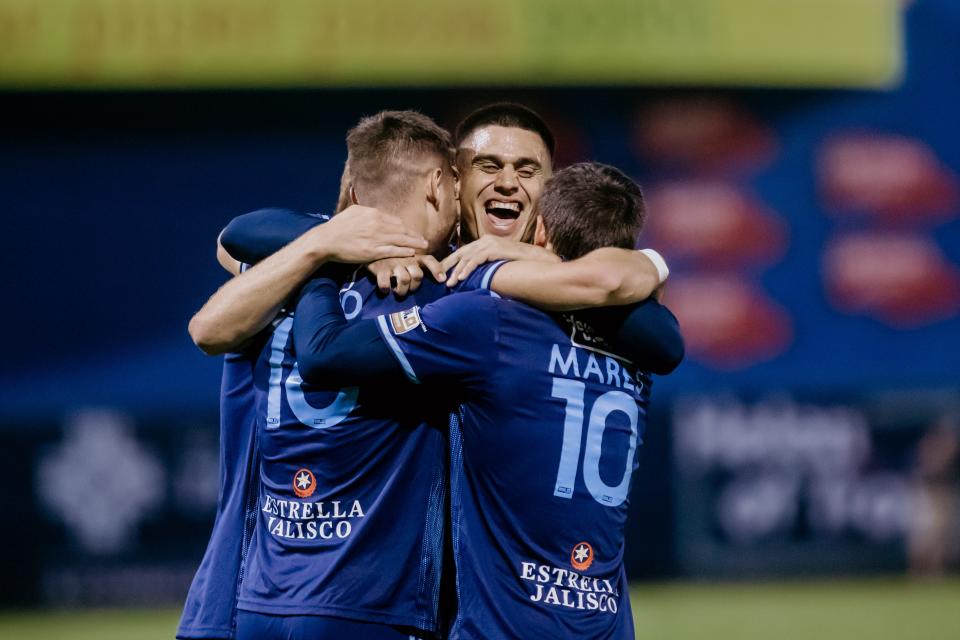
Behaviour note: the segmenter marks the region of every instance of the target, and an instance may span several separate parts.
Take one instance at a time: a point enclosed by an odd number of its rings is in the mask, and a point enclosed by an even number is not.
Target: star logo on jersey
[[[293,489],[296,496],[302,498],[310,497],[314,492],[316,488],[316,480],[314,474],[309,470],[305,468],[301,468],[295,473],[293,483]]]
[[[571,553],[571,565],[578,571],[585,571],[591,566],[594,560],[594,554],[592,546],[587,542],[581,542],[575,545]]]

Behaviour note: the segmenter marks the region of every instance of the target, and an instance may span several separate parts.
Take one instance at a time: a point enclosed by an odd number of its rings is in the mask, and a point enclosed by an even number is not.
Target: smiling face
[[[488,125],[476,129],[464,139],[458,151],[458,163],[460,170],[461,235],[463,243],[490,234],[521,241],[542,192],[544,183],[551,174],[551,158],[547,146],[537,133],[522,128]]]

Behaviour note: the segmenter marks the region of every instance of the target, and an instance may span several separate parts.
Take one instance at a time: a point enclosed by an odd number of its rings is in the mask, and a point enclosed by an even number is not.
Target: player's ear
[[[460,173],[458,168],[455,164],[450,167],[452,173],[454,189],[454,199],[459,202],[460,194]]]
[[[434,208],[439,210],[442,196],[442,191],[443,187],[442,183],[443,173],[442,168],[438,167],[428,173],[428,179],[426,185],[426,196],[428,201],[432,204]]]
[[[541,247],[548,248],[549,243],[542,215],[537,215],[536,220],[536,225],[534,235],[533,244]]]
[[[351,184],[349,188],[349,193],[351,202],[355,205],[359,204],[357,195],[355,190],[352,184]]]

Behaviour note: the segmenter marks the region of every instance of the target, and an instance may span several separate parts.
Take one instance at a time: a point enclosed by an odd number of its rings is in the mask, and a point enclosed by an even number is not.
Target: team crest
[[[580,542],[574,546],[571,552],[571,565],[578,571],[585,571],[591,566],[594,560],[594,552],[591,545],[587,542]]]
[[[413,308],[393,313],[389,315],[393,333],[397,335],[405,333],[412,330],[421,325],[421,320],[419,314],[419,307],[413,307]]]
[[[293,489],[296,496],[302,498],[308,498],[315,492],[316,486],[316,480],[314,474],[309,470],[305,468],[301,468],[295,473],[293,483]]]

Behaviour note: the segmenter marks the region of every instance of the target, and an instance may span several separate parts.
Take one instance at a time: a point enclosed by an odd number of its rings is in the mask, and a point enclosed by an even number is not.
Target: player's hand
[[[541,247],[492,235],[486,235],[461,247],[442,261],[441,265],[444,271],[450,273],[446,283],[450,288],[465,280],[479,266],[487,262],[497,260],[523,260],[559,262],[560,258],[550,251]]]
[[[427,248],[428,243],[421,235],[407,231],[399,217],[375,208],[353,205],[332,218],[327,222],[307,232],[316,243],[327,261],[356,264],[362,264],[386,258],[410,257]]]
[[[376,277],[379,289],[384,292],[392,290],[399,296],[404,296],[418,289],[425,275],[425,271],[433,276],[438,282],[442,282],[446,279],[446,275],[441,266],[440,262],[430,255],[419,255],[414,257],[404,258],[390,258],[377,261],[367,265],[368,270]]]

